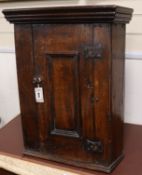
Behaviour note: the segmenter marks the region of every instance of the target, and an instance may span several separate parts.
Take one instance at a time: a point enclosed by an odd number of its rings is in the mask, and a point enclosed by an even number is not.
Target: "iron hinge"
[[[89,46],[88,45],[84,47],[84,57],[87,58],[91,58],[98,59],[102,58],[103,52],[103,48],[101,43],[96,43],[98,44],[95,44],[92,46],[93,45]]]
[[[85,142],[84,146],[86,151],[90,152],[99,153],[103,153],[103,145],[101,141],[97,140],[91,140],[87,139]]]

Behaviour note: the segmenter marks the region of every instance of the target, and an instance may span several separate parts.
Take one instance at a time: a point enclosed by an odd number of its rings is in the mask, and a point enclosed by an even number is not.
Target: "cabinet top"
[[[45,23],[49,24],[54,23],[94,23],[98,22],[103,23],[128,23],[130,20],[132,16],[133,9],[114,5],[106,5],[100,6],[96,5],[98,6],[71,6],[65,7],[67,6],[61,7],[56,7],[36,8],[29,8],[9,9],[3,10],[3,12],[7,20],[12,23],[40,23]]]

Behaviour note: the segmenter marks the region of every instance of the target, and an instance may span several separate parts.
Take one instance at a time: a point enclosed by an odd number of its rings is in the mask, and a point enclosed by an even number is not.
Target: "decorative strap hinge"
[[[91,140],[87,139],[85,142],[84,146],[86,151],[90,152],[99,153],[103,153],[103,145],[101,141],[97,140]]]
[[[102,58],[103,52],[103,48],[101,43],[98,43],[92,46],[90,46],[88,45],[84,47],[84,57],[87,58],[91,58],[98,59]]]

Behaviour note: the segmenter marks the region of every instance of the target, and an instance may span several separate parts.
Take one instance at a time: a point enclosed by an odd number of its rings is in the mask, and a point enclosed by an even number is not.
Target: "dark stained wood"
[[[90,111],[92,109],[91,98],[91,94],[92,88],[88,88],[88,82],[91,75],[90,68],[92,60],[88,61],[83,60],[83,51],[82,44],[85,45],[91,44],[92,32],[90,34],[90,25],[49,25],[41,25],[34,25],[33,29],[34,45],[35,60],[36,64],[40,66],[41,71],[40,75],[44,80],[45,98],[45,103],[40,106],[40,110],[44,112],[43,108],[48,110],[45,115],[41,116],[43,121],[42,127],[48,129],[47,141],[45,138],[43,144],[51,151],[53,155],[50,159],[57,160],[59,159],[61,162],[62,155],[64,155],[63,163],[65,159],[69,163],[73,161],[85,162],[86,166],[88,161],[92,161],[93,158],[91,153],[84,152],[83,142],[84,134],[88,134],[83,132],[87,132],[90,128],[85,126],[87,123],[90,127],[92,124],[92,117]],[[88,113],[91,120],[87,120]],[[89,138],[89,134],[85,136]],[[84,83],[84,86],[79,86]],[[87,98],[87,92],[89,96]],[[89,66],[87,70],[85,69]],[[82,122],[83,124],[83,129],[82,126]],[[64,147],[64,150],[61,149]],[[85,82],[78,82],[83,81]],[[72,122],[68,121],[71,120]],[[93,110],[92,113],[93,116]],[[94,127],[93,130],[94,133]]]
[[[33,71],[34,61],[33,56],[32,37],[32,29],[31,25],[24,25],[24,29],[22,25],[16,25],[15,28],[15,37],[16,43],[20,44],[16,44],[16,48],[17,66],[17,70],[19,87],[19,91],[21,107],[21,113],[23,117],[22,118],[23,125],[27,127],[23,127],[23,128],[25,135],[24,139],[25,141],[25,146],[29,148],[36,149],[38,149],[39,145],[38,139],[39,141],[38,126],[38,120],[35,100],[33,92]]]
[[[21,10],[17,9],[4,10],[3,12],[8,20],[13,23],[64,23],[91,23],[98,22],[111,23],[109,22],[116,23],[127,23],[130,21],[133,9],[114,5],[105,5],[103,6],[79,6],[59,7],[38,8],[19,9]]]
[[[5,10],[4,13],[8,20],[15,23],[15,36],[19,89],[23,130],[24,132],[25,154],[81,167],[109,172],[119,163],[123,156],[123,95],[124,73],[125,32],[125,23],[129,22],[132,13],[132,9],[114,6],[89,6],[85,7],[49,8],[14,10]],[[34,87],[43,87],[44,103],[38,103],[35,100]]]
[[[94,77],[94,84],[95,104],[95,127],[96,137],[100,139],[103,142],[104,146],[104,154],[99,157],[100,161],[102,161],[107,164],[107,163],[112,161],[110,160],[111,156],[111,148],[110,141],[111,143],[110,126],[110,119],[109,119],[111,114],[110,107],[111,89],[110,83],[111,79],[110,74],[111,76],[111,36],[110,38],[111,32],[111,26],[107,24],[101,24],[99,25],[94,27],[94,43],[101,43],[103,47],[103,54],[101,60],[97,59],[95,60]]]
[[[111,102],[112,104],[111,108],[112,114],[111,118],[112,124],[112,131],[111,129],[112,137],[112,158],[114,161],[123,150],[123,129],[124,109],[124,78],[125,58],[125,25],[123,24],[120,25],[114,24],[112,26],[112,80],[111,84],[112,90]],[[115,139],[118,138],[120,139]]]
[[[78,99],[79,95],[79,90],[78,81],[79,71],[78,73],[79,56],[74,53],[71,54],[67,52],[62,54],[63,53],[58,53],[57,55],[55,51],[56,56],[48,54],[47,58],[48,65],[47,70],[48,68],[48,75],[52,85],[53,89],[51,89],[53,99],[51,108],[53,109],[54,113],[52,113],[52,130],[53,128],[52,134],[59,130],[63,131],[64,130],[71,132],[75,129],[79,129],[80,121],[78,124],[79,119],[79,115],[75,117],[75,114],[79,113],[79,107],[78,103],[75,102],[80,100]],[[65,75],[66,72],[66,77]],[[61,119],[62,116],[62,121]]]

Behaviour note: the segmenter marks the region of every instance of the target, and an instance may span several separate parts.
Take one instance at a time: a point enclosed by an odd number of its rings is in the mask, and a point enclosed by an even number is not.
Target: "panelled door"
[[[88,24],[81,24],[77,25],[69,24],[68,25],[48,24],[44,25],[40,24],[38,25],[33,25],[33,59],[33,85],[36,110],[39,145],[39,152],[42,153],[43,157],[46,156],[50,159],[65,162],[94,162],[96,155],[100,154],[103,155],[103,144],[100,139],[96,136],[95,105],[98,99],[95,95],[95,58],[99,60],[102,54],[101,43],[94,43],[94,28]]]

